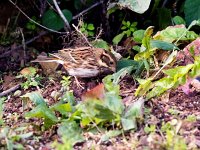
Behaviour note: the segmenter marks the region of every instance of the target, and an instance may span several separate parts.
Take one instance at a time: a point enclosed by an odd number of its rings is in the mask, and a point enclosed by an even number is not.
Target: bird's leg
[[[84,89],[85,89],[80,83],[75,75],[74,77],[77,87]]]

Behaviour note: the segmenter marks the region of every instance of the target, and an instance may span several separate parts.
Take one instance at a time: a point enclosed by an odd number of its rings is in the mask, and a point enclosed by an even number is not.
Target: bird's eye
[[[110,65],[113,65],[114,64],[111,60],[110,63]]]

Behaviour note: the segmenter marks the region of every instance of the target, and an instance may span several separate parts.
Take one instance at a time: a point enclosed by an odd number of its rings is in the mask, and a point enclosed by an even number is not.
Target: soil
[[[89,132],[84,134],[85,138],[87,139],[85,142],[76,144],[73,149],[90,149],[92,145],[96,149],[106,149],[110,150],[115,149],[131,149],[134,145],[136,149],[141,150],[148,146],[151,149],[162,149],[162,144],[164,140],[163,136],[159,130],[155,133],[151,135],[144,132],[144,126],[153,124],[160,128],[163,122],[174,122],[178,124],[181,124],[178,130],[179,135],[185,138],[187,144],[190,145],[194,144],[197,149],[200,145],[200,101],[200,93],[196,93],[192,96],[188,96],[179,89],[169,91],[165,94],[159,98],[155,98],[145,102],[145,107],[151,110],[149,115],[145,115],[145,121],[138,125],[138,129],[134,132],[127,133],[123,136],[119,136],[111,139],[104,143],[99,143],[102,134],[94,134]],[[24,145],[25,149],[40,149],[45,150],[52,149],[50,146],[52,142],[60,138],[57,134],[57,125],[56,125],[45,131],[42,131],[42,120],[32,118],[27,120],[24,116],[25,113],[31,110],[32,105],[28,108],[24,110],[23,105],[23,101],[21,97],[10,94],[5,102],[3,118],[5,125],[13,129],[19,127],[24,126],[28,127],[26,132],[33,132],[33,136],[25,140],[21,140],[20,143]],[[120,83],[120,90],[123,101],[127,106],[133,98],[134,100],[135,83],[130,76],[126,76]],[[54,82],[46,82],[42,93],[43,97],[47,100],[48,105],[52,105],[58,101],[51,96],[53,91],[58,91],[62,88],[58,80]],[[84,90],[76,87],[76,85],[73,81],[70,88],[74,90],[74,93],[79,100],[81,94]],[[87,83],[81,80],[81,84],[88,84],[84,87],[92,88],[98,83],[93,80]],[[192,122],[186,121],[185,120],[189,115],[193,115],[197,116],[197,120]],[[38,89],[33,88],[25,91],[21,89],[21,95]]]

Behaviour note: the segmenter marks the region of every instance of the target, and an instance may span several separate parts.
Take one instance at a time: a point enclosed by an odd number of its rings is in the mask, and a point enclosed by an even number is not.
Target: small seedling
[[[93,24],[89,23],[90,24],[84,23],[82,23],[80,29],[80,30],[86,37],[90,37],[94,36],[95,32],[94,33],[95,28]]]
[[[37,87],[39,89],[40,82],[42,78],[42,77],[38,75],[36,69],[32,67],[27,67],[29,68],[25,68],[20,72],[21,74],[16,77],[19,78],[24,78],[26,81],[22,83],[21,84],[22,88],[26,90],[27,89],[29,89],[27,88],[34,86],[32,87]]]

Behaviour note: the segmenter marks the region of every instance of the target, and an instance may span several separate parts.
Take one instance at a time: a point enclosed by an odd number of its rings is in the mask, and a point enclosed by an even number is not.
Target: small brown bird
[[[35,60],[31,62],[55,62],[59,64],[62,64],[64,68],[65,68],[69,75],[74,76],[80,78],[84,78],[95,77],[99,75],[100,74],[108,74],[116,71],[116,60],[113,54],[112,53],[101,48],[81,47],[80,48],[68,49],[63,49],[58,51],[58,53],[50,54],[50,57],[45,56],[41,56],[39,55],[36,60]]]

